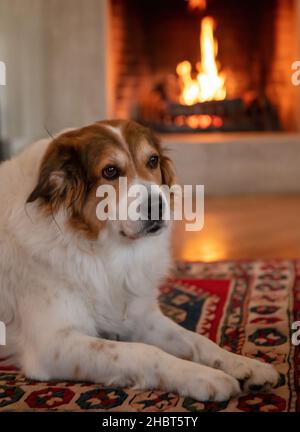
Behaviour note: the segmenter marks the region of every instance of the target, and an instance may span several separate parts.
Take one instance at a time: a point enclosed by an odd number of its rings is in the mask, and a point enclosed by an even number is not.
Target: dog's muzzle
[[[140,205],[140,211],[141,219],[137,221],[128,221],[128,222],[121,231],[121,234],[126,237],[133,239],[149,236],[158,235],[162,229],[167,226],[165,215],[166,208],[167,204],[165,199],[160,191],[159,193],[149,193],[145,198]]]
[[[163,198],[161,194],[153,196],[149,195],[147,205],[147,218],[144,222],[144,226],[143,230],[145,233],[145,235],[149,235],[154,234],[161,230],[166,224],[163,218],[165,210],[165,203]]]

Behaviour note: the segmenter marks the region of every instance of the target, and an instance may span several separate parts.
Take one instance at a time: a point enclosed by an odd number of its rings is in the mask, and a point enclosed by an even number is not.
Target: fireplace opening
[[[297,24],[295,16],[296,0],[224,0],[164,0],[157,2],[150,0],[111,0],[110,17],[112,30],[110,48],[113,82],[113,110],[116,117],[133,118],[161,132],[266,131],[294,131],[299,129],[298,100],[291,82],[291,65],[297,57]]]

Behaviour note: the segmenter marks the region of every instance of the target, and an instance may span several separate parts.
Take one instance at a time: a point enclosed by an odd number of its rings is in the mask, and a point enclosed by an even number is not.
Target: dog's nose
[[[161,194],[158,194],[160,195],[154,197],[150,194],[148,197],[148,220],[162,220],[164,211],[164,202]]]

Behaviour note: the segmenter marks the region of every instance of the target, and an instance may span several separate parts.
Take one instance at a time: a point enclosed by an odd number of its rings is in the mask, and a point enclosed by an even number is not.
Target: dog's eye
[[[106,167],[102,170],[102,175],[105,179],[109,180],[113,180],[119,177],[120,175],[120,170],[116,166],[110,165]]]
[[[158,165],[159,159],[160,158],[156,155],[151,155],[147,163],[147,166],[151,169],[156,169]]]

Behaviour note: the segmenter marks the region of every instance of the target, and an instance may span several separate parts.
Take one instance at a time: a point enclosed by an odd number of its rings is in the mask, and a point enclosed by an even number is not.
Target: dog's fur
[[[157,304],[157,287],[170,268],[170,253],[169,248],[170,224],[163,224],[154,237],[135,223],[116,221],[100,222],[95,215],[97,202],[96,189],[100,184],[111,183],[117,188],[117,182],[104,180],[101,174],[107,164],[117,165],[129,181],[172,185],[173,179],[172,166],[154,135],[147,129],[133,122],[98,122],[85,128],[68,131],[52,139],[41,140],[29,147],[17,157],[2,164],[0,170],[0,320],[7,324],[7,346],[0,348],[0,356],[19,366],[28,377],[40,380],[56,379],[85,381],[149,389],[154,388],[177,392],[201,400],[224,400],[240,392],[239,380],[244,382],[245,388],[261,386],[269,388],[277,384],[278,375],[273,367],[255,360],[227,352],[206,338],[181,328],[162,314]],[[159,155],[159,166],[150,169],[146,162],[151,154]]]

